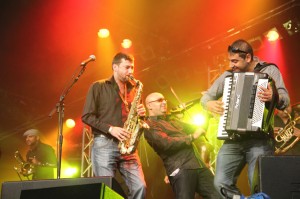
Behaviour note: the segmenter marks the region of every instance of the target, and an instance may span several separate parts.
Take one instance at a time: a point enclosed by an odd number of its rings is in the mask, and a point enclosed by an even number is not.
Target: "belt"
[[[118,142],[117,138],[113,137],[112,135],[103,133],[104,134],[94,134],[94,138],[99,137],[110,139],[111,139],[115,142]]]
[[[94,137],[108,137],[106,135],[102,134],[94,134]]]

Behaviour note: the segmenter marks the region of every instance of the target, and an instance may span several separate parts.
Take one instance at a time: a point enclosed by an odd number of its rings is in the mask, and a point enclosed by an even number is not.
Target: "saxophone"
[[[147,129],[149,128],[148,124],[138,117],[137,112],[137,107],[141,98],[141,96],[143,89],[143,85],[140,81],[135,79],[133,76],[129,76],[130,80],[131,80],[135,83],[137,90],[135,94],[135,96],[131,104],[131,106],[127,119],[124,124],[124,129],[126,129],[129,133],[130,131],[130,138],[126,140],[122,141],[120,141],[118,146],[121,154],[132,154],[135,150],[138,144],[139,139],[143,131],[143,129]]]
[[[16,151],[14,155],[15,158],[19,164],[19,167],[16,167],[15,165],[14,169],[16,172],[26,177],[31,175],[35,172],[35,168],[33,164],[31,164],[28,162],[24,161],[24,160],[20,153],[18,152],[20,151]]]

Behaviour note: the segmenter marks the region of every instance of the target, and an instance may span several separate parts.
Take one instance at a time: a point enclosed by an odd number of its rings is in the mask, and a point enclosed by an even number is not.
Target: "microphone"
[[[82,64],[79,65],[83,66],[86,66],[89,62],[93,61],[97,60],[96,59],[95,55],[90,55],[88,59],[87,59],[80,63]]]

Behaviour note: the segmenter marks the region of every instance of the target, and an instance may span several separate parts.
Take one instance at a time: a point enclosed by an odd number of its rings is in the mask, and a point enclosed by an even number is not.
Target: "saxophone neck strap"
[[[129,104],[127,100],[127,85],[125,82],[124,87],[124,95],[122,94],[120,88],[118,93],[125,106],[126,112],[129,112]]]

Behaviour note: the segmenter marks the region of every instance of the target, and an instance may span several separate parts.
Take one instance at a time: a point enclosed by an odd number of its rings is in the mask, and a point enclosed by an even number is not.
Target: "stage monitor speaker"
[[[91,178],[79,178],[67,179],[45,180],[28,181],[12,182],[3,182],[2,187],[1,199],[51,199],[67,199],[65,198],[80,199],[84,198],[93,199],[122,199],[127,197],[121,187],[114,178],[110,177],[95,177]]]
[[[258,159],[254,173],[253,184],[252,189],[252,193],[256,193],[261,192],[266,193],[272,199],[300,199],[300,156],[262,156],[258,158]]]

